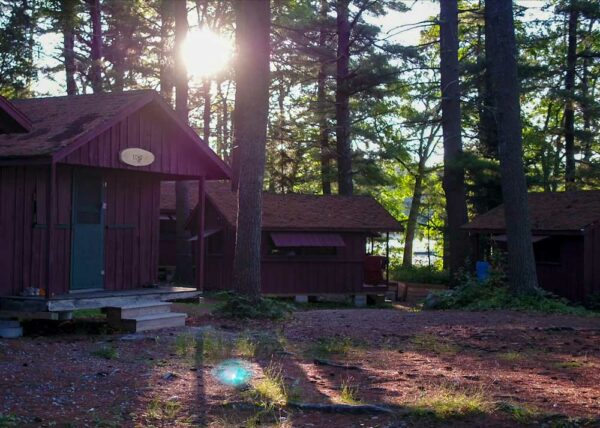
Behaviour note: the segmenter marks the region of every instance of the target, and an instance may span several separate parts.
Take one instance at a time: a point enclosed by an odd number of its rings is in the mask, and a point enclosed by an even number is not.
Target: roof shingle
[[[528,197],[529,209],[533,231],[578,231],[595,222],[600,222],[600,189],[590,191],[556,192],[529,193]],[[469,223],[462,227],[466,229],[486,231],[501,231],[505,229],[504,206],[500,205],[486,213],[476,217]]]
[[[399,231],[403,229],[399,222],[390,215],[374,198],[367,196],[312,195],[302,194],[279,194],[263,192],[263,228],[271,230],[316,230]],[[237,194],[231,191],[231,184],[227,182],[206,182],[206,192],[209,199],[222,214],[230,225],[235,225],[237,214]],[[161,209],[173,211],[175,207],[175,187],[173,182],[163,182],[161,190]],[[192,207],[197,204],[197,186],[195,182],[191,191],[191,196]]]
[[[48,156],[71,144],[83,135],[118,115],[134,102],[152,98],[156,92],[150,90],[140,90],[115,93],[111,93],[12,100],[12,104],[30,120],[31,126],[30,132],[24,133],[12,133],[0,135],[0,157],[9,158]]]

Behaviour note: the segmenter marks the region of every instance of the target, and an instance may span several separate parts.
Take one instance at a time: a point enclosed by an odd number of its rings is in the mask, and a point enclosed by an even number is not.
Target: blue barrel
[[[490,264],[486,261],[477,261],[476,264],[476,274],[478,282],[484,282],[488,280],[490,275]]]

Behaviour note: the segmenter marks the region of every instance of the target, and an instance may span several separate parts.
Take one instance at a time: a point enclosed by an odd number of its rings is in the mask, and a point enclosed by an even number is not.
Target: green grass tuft
[[[182,408],[181,404],[177,400],[171,399],[167,400],[163,400],[156,398],[149,403],[144,416],[149,420],[162,423],[170,422],[174,422],[177,418]]]
[[[497,281],[491,281],[485,284],[480,284],[472,279],[467,279],[464,284],[454,289],[430,294],[425,301],[425,309],[448,309],[471,310],[475,311],[507,309],[525,311],[535,311],[545,313],[568,314],[585,316],[599,315],[582,307],[573,305],[565,299],[556,296],[544,290],[539,290],[531,295],[518,295],[511,293],[507,287]]]
[[[234,294],[230,294],[228,298],[213,312],[224,317],[238,319],[261,319],[282,320],[288,318],[295,308],[289,303],[273,299],[261,298],[256,302],[246,296]]]
[[[508,351],[506,352],[496,353],[496,357],[500,360],[508,362],[514,362],[523,360],[525,357],[522,353],[514,351]]]
[[[239,357],[248,358],[252,358],[256,355],[258,346],[256,342],[252,338],[248,336],[241,336],[236,339],[234,345],[234,351]]]
[[[498,405],[499,410],[508,414],[519,424],[531,424],[537,420],[542,414],[540,411],[534,408],[527,405],[521,404],[503,402]]]
[[[351,379],[347,379],[342,382],[340,389],[340,401],[345,404],[354,405],[360,404],[359,395],[358,397],[359,390],[359,386],[351,384]]]
[[[103,346],[91,352],[91,355],[101,358],[109,360],[116,359],[119,357],[119,353],[117,349],[111,346]]]
[[[438,389],[426,394],[418,400],[415,406],[415,414],[422,416],[432,416],[438,419],[443,420],[453,418],[460,418],[490,412],[491,406],[481,392],[476,392],[462,391],[449,387],[442,387]]]
[[[346,356],[355,345],[355,344],[351,338],[347,337],[334,336],[334,337],[319,338],[311,348],[311,354],[320,358],[326,358],[333,355],[340,356]]]
[[[416,335],[412,337],[411,342],[415,348],[421,351],[426,351],[433,352],[437,354],[456,354],[460,349],[458,346],[447,342],[430,333],[421,333]]]
[[[272,363],[263,371],[264,377],[254,382],[251,389],[245,394],[250,398],[258,405],[266,408],[279,407],[285,406],[288,401],[288,396],[281,367]]]
[[[590,364],[586,361],[575,360],[571,360],[569,361],[565,361],[557,362],[553,364],[554,367],[560,369],[573,369],[582,368],[587,366]]]
[[[18,425],[18,421],[16,416],[5,414],[0,413],[0,428],[10,428],[17,427]]]
[[[176,336],[174,344],[176,354],[181,357],[194,356],[196,349],[196,339],[193,334],[188,333],[184,333]]]

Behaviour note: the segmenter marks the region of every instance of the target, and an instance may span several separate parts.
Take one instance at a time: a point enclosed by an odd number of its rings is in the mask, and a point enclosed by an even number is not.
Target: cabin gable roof
[[[579,233],[587,227],[600,221],[600,190],[592,190],[588,191],[554,192],[532,193],[527,194],[532,232],[574,232]],[[478,231],[500,232],[505,230],[504,205],[501,205],[477,217],[462,227],[467,230]]]
[[[0,96],[0,134],[29,132],[31,129],[32,125],[28,117],[22,112],[12,103],[4,97]]]
[[[279,194],[267,192],[263,192],[263,211],[262,224],[263,230],[300,231],[359,231],[363,232],[376,231],[403,231],[402,225],[394,218],[372,197],[366,196],[311,195],[305,194]],[[212,205],[222,216],[230,226],[235,227],[237,216],[237,193],[231,190],[231,182],[206,182],[206,194],[207,202]],[[163,182],[161,189],[161,210],[174,212],[175,208],[175,187],[173,182]],[[197,199],[198,195],[197,184],[193,182],[191,192],[191,206],[197,206]]]
[[[181,120],[173,110],[154,90],[139,90],[125,92],[15,100],[14,104],[31,119],[32,127],[30,132],[23,134],[15,133],[0,135],[0,159],[26,159],[45,158],[55,161],[60,161],[128,117],[151,104],[159,110],[163,118],[178,129],[183,137],[209,164],[212,178],[226,178],[230,176],[229,168],[202,140],[190,127]]]

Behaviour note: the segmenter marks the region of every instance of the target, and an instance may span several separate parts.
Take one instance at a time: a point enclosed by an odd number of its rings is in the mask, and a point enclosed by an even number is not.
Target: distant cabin
[[[387,289],[384,256],[371,256],[371,241],[379,239],[384,254],[386,237],[389,232],[401,232],[403,228],[374,198],[367,196],[352,196],[292,194],[279,194],[263,192],[262,242],[262,294],[277,296],[306,296],[336,294],[360,295]],[[204,286],[205,290],[231,290],[237,215],[237,193],[232,191],[230,182],[207,182],[206,186]],[[163,183],[161,195],[161,265],[169,267],[174,264],[175,232],[175,200],[173,183]],[[197,237],[196,219],[198,212],[197,207],[191,216],[192,234]]]
[[[35,294],[48,300],[83,292],[111,292],[140,289],[158,283],[160,186],[162,180],[197,180],[199,196],[203,193],[204,181],[229,178],[229,169],[157,93],[145,90],[127,92],[15,100],[10,102],[0,97],[0,298]]]
[[[585,301],[586,297],[595,293],[600,293],[600,191],[588,191],[529,193],[528,199],[532,228],[532,237],[539,285],[545,289],[574,301]],[[501,205],[484,214],[478,216],[463,227],[468,230],[471,236],[475,260],[482,260],[489,256],[491,247],[506,249],[504,206]]]

